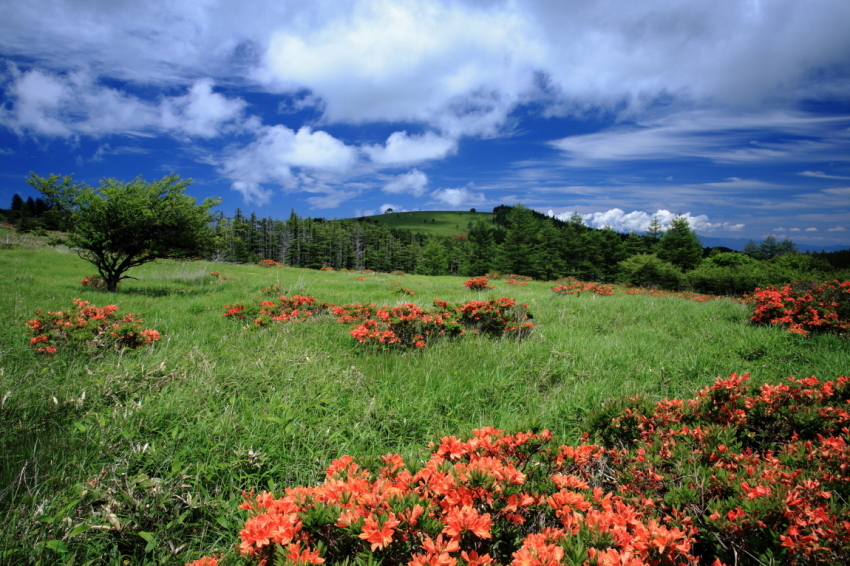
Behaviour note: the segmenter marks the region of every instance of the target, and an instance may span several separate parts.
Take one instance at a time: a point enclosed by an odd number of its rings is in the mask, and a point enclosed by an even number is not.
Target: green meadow
[[[275,490],[320,480],[329,462],[348,454],[367,464],[392,451],[413,462],[426,457],[428,444],[447,435],[467,436],[472,429],[488,425],[515,431],[550,429],[562,444],[577,441],[588,418],[612,399],[641,394],[652,400],[689,396],[718,377],[749,372],[752,381],[776,383],[788,376],[832,379],[849,371],[847,340],[830,334],[804,338],[777,328],[751,325],[749,306],[726,298],[703,302],[647,295],[556,295],[545,281],[517,287],[495,279],[493,290],[477,293],[462,286],[465,278],[340,272],[194,262],[163,261],[134,269],[115,295],[83,287],[79,281],[96,270],[65,248],[40,246],[30,241],[0,249],[0,513],[0,564],[180,564],[233,547],[245,514],[237,508],[243,490]],[[435,297],[452,302],[508,296],[529,305],[536,331],[522,342],[469,336],[433,344],[422,351],[382,353],[364,350],[330,314],[256,330],[222,316],[225,305],[256,303],[268,297],[261,290],[279,284],[282,294],[310,294],[321,302],[431,305]],[[158,329],[163,338],[152,346],[132,351],[60,352],[51,357],[33,353],[25,324],[38,310],[67,310],[76,298],[142,315],[144,328]],[[436,226],[465,226],[474,213],[417,213],[433,216],[462,214],[454,221],[437,218]],[[414,297],[391,293],[400,286],[414,290]]]
[[[368,221],[394,228],[408,230],[412,232],[426,235],[449,236],[467,233],[469,225],[481,219],[492,221],[493,213],[463,211],[410,211],[408,212],[394,212],[365,217]]]

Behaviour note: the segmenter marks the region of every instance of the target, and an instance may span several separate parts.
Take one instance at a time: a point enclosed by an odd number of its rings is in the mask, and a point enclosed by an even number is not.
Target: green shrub
[[[668,262],[661,260],[656,254],[637,254],[619,263],[620,272],[619,281],[625,284],[649,288],[661,287],[667,289],[679,289],[684,275],[680,269]]]

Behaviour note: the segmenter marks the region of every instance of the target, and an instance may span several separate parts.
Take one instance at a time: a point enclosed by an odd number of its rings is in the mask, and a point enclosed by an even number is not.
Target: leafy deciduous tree
[[[95,265],[109,292],[115,292],[119,281],[129,269],[158,259],[190,257],[202,253],[214,243],[210,209],[221,201],[208,198],[196,206],[196,199],[183,193],[192,180],[181,180],[178,175],[172,174],[150,183],[138,178],[126,183],[111,179],[102,180],[99,188],[73,183],[71,177],[54,175],[44,179],[32,173],[26,181],[46,196],[51,203],[66,210],[70,216],[69,243],[79,256]]]

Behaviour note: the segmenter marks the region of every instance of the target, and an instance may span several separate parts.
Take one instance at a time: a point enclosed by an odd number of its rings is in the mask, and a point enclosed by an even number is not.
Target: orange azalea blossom
[[[301,529],[302,524],[297,514],[280,514],[272,512],[268,512],[247,519],[244,527],[240,532],[240,551],[244,554],[252,555],[263,548],[275,543],[283,545],[289,544]]]
[[[486,553],[480,556],[476,551],[471,551],[467,553],[466,551],[461,551],[461,558],[467,563],[466,566],[482,566],[493,563],[493,559]]]
[[[490,514],[481,515],[472,507],[466,506],[459,509],[455,508],[451,509],[447,514],[444,520],[445,526],[442,532],[446,534],[453,540],[458,540],[464,532],[468,531],[480,538],[491,538],[490,530],[491,526]]]
[[[549,543],[544,535],[540,534],[529,534],[523,541],[522,547],[517,551],[513,553],[513,557],[512,566],[558,566],[564,555],[564,550],[561,546]]]
[[[371,550],[373,551],[384,548],[392,542],[392,537],[395,529],[401,523],[391,511],[382,524],[379,524],[375,518],[371,515],[366,517],[363,527],[363,532],[357,536],[371,544]]]
[[[199,559],[185,564],[187,566],[218,566],[218,559],[211,557],[203,557]]]
[[[317,549],[312,550],[306,549],[302,551],[300,548],[300,541],[286,545],[286,558],[290,560],[293,564],[321,564],[325,562],[325,559],[320,557],[319,552]]]
[[[457,559],[451,556],[450,553],[459,551],[459,545],[457,540],[444,540],[442,535],[438,535],[436,539],[432,539],[426,536],[422,543],[422,548],[426,553],[413,555],[408,565],[411,566],[455,566]]]

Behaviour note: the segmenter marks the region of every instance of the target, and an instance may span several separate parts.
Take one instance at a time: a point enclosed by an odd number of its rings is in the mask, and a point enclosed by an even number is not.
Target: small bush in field
[[[437,298],[434,302],[436,310],[425,311],[412,303],[396,307],[382,307],[375,310],[373,314],[366,314],[363,322],[349,333],[361,344],[373,346],[379,349],[423,348],[436,339],[463,335],[468,331],[494,337],[525,338],[535,329],[525,304],[518,305],[513,299],[504,297],[497,300],[473,301],[460,305],[452,305]]]
[[[36,311],[36,318],[26,322],[32,335],[30,343],[38,353],[53,354],[61,347],[80,350],[135,348],[152,343],[160,338],[159,332],[152,329],[141,330],[140,323],[144,321],[135,314],[117,315],[118,306],[114,305],[98,307],[80,299],[72,299],[76,306],[66,311]]]
[[[476,277],[464,282],[464,285],[471,290],[480,291],[489,289],[493,289],[494,287],[488,284],[488,279],[484,277]]]
[[[282,263],[269,259],[263,259],[258,262],[259,267],[260,266],[267,267],[282,267]]]
[[[602,285],[596,282],[582,282],[572,278],[566,278],[561,285],[551,288],[555,293],[560,295],[579,294],[583,292],[588,292],[600,295],[614,295],[613,287],[606,285]]]
[[[278,302],[264,300],[257,306],[246,307],[240,304],[233,306],[227,305],[222,316],[240,320],[248,320],[258,327],[266,326],[273,322],[298,321],[303,321],[312,317],[316,312],[325,310],[331,306],[327,304],[316,305],[317,300],[313,297],[297,295],[290,297],[280,296]]]

